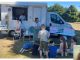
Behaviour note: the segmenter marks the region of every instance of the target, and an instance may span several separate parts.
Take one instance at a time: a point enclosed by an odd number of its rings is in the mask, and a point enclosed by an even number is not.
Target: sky
[[[70,5],[74,5],[78,10],[79,12],[80,10],[80,2],[61,2],[57,1],[59,2],[47,2],[48,6],[48,7],[53,5],[57,3],[58,4],[62,5],[63,7],[67,7],[67,9]]]

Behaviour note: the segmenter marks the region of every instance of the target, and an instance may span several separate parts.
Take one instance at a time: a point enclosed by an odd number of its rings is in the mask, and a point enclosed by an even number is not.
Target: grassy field
[[[0,53],[0,58],[38,58],[40,56],[33,56],[32,57],[31,52],[25,52],[22,54],[20,54],[18,53],[23,44],[27,39],[26,38],[24,42],[23,40],[17,41],[13,41],[12,38],[8,38],[4,37],[1,35],[0,37],[2,36],[2,38],[0,38]],[[78,43],[76,44],[80,44],[80,23],[70,23],[76,31],[76,35]],[[70,58],[72,56],[66,56],[68,57],[64,57],[66,58]],[[64,58],[62,57],[57,57],[60,58]]]

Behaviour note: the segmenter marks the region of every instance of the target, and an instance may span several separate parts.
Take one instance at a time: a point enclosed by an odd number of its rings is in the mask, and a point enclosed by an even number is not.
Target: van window
[[[1,4],[0,6],[0,21],[1,19]]]
[[[60,17],[55,14],[51,14],[50,16],[51,20],[51,22],[58,24],[63,24],[63,22]]]
[[[26,21],[27,19],[27,8],[19,7],[13,7],[12,10],[12,16],[13,20],[19,20],[20,15],[23,14],[26,16]]]

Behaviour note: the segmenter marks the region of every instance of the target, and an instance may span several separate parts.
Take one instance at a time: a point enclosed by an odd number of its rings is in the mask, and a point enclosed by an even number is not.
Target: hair
[[[54,42],[52,40],[48,43],[52,44]]]
[[[80,53],[78,53],[77,60],[80,60]]]
[[[38,18],[35,18],[35,22],[38,22]]]
[[[61,39],[63,42],[63,50],[64,54],[65,54],[67,46],[66,45],[66,41],[64,37],[62,36],[61,35]]]
[[[43,24],[42,23],[41,28],[45,28],[47,27]]]

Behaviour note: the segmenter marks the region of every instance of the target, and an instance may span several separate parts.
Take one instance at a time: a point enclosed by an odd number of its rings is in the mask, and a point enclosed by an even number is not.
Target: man
[[[40,25],[39,20],[38,18],[35,18],[34,25],[33,24],[34,30],[33,41],[36,42],[34,41],[38,40],[38,33],[40,29]]]
[[[22,23],[20,24],[21,30],[21,37],[23,37],[23,34],[25,30],[26,29],[24,25],[24,20],[25,22],[26,18],[24,14],[22,14],[21,16],[20,14],[19,21]]]

